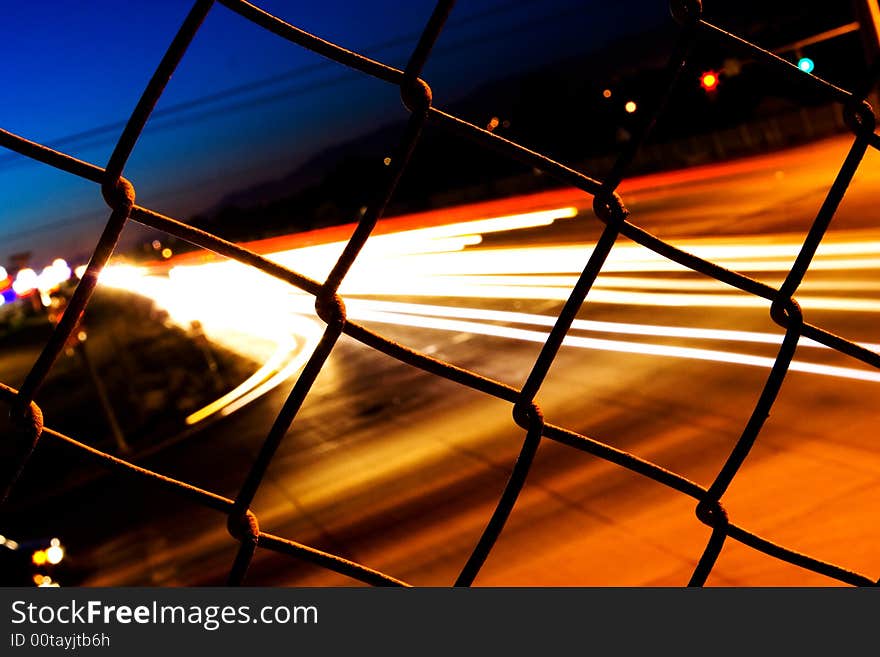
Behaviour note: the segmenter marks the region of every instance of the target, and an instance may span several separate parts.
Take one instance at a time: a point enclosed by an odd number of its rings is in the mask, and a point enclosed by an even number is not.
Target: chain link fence
[[[108,161],[102,168],[0,129],[0,146],[98,184],[110,211],[109,219],[65,313],[18,391],[0,382],[0,398],[9,407],[14,431],[1,439],[13,445],[15,454],[0,483],[0,501],[6,499],[39,440],[64,441],[105,466],[148,481],[227,516],[229,533],[240,544],[227,583],[240,586],[257,549],[280,552],[373,585],[407,585],[393,576],[290,539],[262,531],[250,507],[274,455],[342,333],[401,362],[512,404],[513,420],[525,433],[522,446],[496,507],[454,584],[471,586],[494,546],[525,484],[540,441],[550,440],[626,468],[694,499],[697,519],[712,530],[690,578],[689,586],[704,585],[726,541],[733,540],[789,563],[851,585],[875,585],[871,577],[793,550],[759,536],[729,517],[721,500],[759,436],[785,378],[800,338],[809,338],[872,367],[880,367],[880,355],[806,321],[794,297],[868,147],[880,148],[873,110],[866,101],[875,74],[861,88],[850,92],[802,71],[789,62],[704,20],[700,0],[673,0],[671,12],[682,28],[665,71],[665,93],[652,101],[636,134],[623,148],[609,174],[601,181],[434,107],[430,86],[420,76],[455,2],[439,0],[403,70],[394,68],[312,35],[242,0],[216,0],[241,16],[298,46],[397,87],[410,116],[387,169],[387,177],[323,283],[303,276],[242,247],[135,203],[135,189],[122,173],[159,98],[215,0],[198,0],[180,27],[130,117]],[[317,315],[326,324],[320,342],[297,378],[234,500],[119,459],[46,427],[34,397],[73,332],[128,221],[134,221],[258,269],[314,296]],[[602,233],[520,390],[408,348],[347,319],[345,305],[338,290],[388,204],[425,127],[429,122],[541,171],[590,195]],[[548,422],[535,400],[568,331],[620,235],[688,268],[767,301],[771,317],[785,333],[759,398],[726,461],[708,487],[609,444]],[[854,140],[782,284],[776,289],[671,245],[632,223],[622,200],[615,192],[687,67],[690,53],[698,38],[711,38],[764,64],[791,83],[841,104]]]

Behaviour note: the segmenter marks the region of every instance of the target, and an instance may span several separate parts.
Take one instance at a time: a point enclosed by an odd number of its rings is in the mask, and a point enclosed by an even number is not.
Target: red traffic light
[[[717,73],[712,71],[707,71],[702,74],[700,78],[700,83],[703,89],[710,92],[715,90],[719,83],[719,77]]]

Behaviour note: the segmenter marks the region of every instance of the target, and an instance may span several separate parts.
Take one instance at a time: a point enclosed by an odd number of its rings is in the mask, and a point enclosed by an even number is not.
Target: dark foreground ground
[[[186,416],[219,396],[251,373],[253,365],[210,343],[196,326],[182,327],[172,324],[165,313],[156,309],[152,301],[120,291],[101,289],[95,296],[77,332],[86,338],[71,343],[57,362],[36,398],[50,427],[106,452],[135,461],[187,435]],[[93,463],[79,461],[74,450],[49,440],[41,441],[30,464],[0,514],[0,534],[24,545],[8,568],[0,568],[0,584],[12,584],[22,573],[14,561],[30,561],[31,549],[59,535],[69,549],[70,538],[76,546],[75,532],[65,532],[63,525],[45,521],[58,513],[59,505],[97,487],[103,500],[114,493],[102,483],[107,472]],[[0,380],[18,388],[54,328],[45,314],[22,304],[24,312],[8,313],[0,331]],[[82,576],[75,564],[62,566],[68,583],[74,583]],[[102,393],[108,402],[109,414],[100,401]],[[0,557],[10,557],[9,550],[1,550]]]

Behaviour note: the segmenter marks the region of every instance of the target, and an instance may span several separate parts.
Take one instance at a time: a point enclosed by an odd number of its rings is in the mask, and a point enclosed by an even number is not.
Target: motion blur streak
[[[725,363],[771,368],[775,362],[775,358],[750,355],[735,352],[612,340],[571,336],[566,336],[562,344],[574,347],[624,353],[706,360]],[[548,334],[543,332],[465,321],[381,312],[360,311],[359,320],[485,335],[542,343],[546,342]],[[789,370],[880,383],[880,372],[797,361],[793,361]]]
[[[375,311],[396,314],[400,313],[466,319],[475,319],[512,324],[527,324],[551,327],[557,320],[556,316],[472,308],[392,302],[353,300],[346,305],[350,312],[362,320],[361,311]],[[780,344],[782,340],[781,334],[761,332],[651,325],[576,319],[571,326],[576,330],[632,335],[681,338],[703,340],[733,341],[769,344]],[[803,337],[799,342],[799,346],[827,349],[825,345]],[[880,351],[880,344],[861,343],[864,348]]]
[[[306,363],[321,337],[322,329],[317,322],[305,317],[299,317],[302,326],[301,335],[306,335],[305,344],[300,346],[298,351],[286,366],[278,371],[274,376],[255,388],[242,395],[223,409],[223,414],[231,413],[270,391],[298,372]]]
[[[258,386],[280,369],[288,354],[294,351],[296,341],[292,336],[288,343],[279,343],[279,347],[263,365],[247,379],[231,391],[186,418],[186,424],[194,424],[224,409]]]
[[[692,280],[676,278],[613,276],[599,276],[593,288],[618,288],[687,291],[731,291],[730,287],[714,279]],[[467,277],[454,277],[458,281],[462,281],[473,285],[539,287],[558,287],[570,289],[576,284],[577,276],[538,275],[530,276],[506,275],[499,276],[482,275]],[[809,290],[873,292],[880,291],[880,282],[868,280],[844,280],[840,281],[811,281],[805,285]],[[779,288],[782,284],[782,278],[771,281],[765,281],[769,286]],[[446,282],[453,280],[453,277],[443,277]]]
[[[523,247],[478,247],[487,233],[508,233],[545,226],[578,215],[572,207],[424,227],[373,236],[341,287],[351,319],[544,343],[548,333],[509,325],[553,326],[555,316],[460,306],[461,299],[565,301],[595,245],[583,243],[568,243]],[[263,366],[233,390],[186,418],[191,425],[217,414],[230,414],[286,381],[301,369],[320,339],[321,325],[314,316],[313,298],[265,274],[230,260],[173,266],[166,274],[124,265],[109,266],[100,277],[103,285],[122,288],[149,298],[168,313],[171,321],[185,328],[197,320],[211,339]],[[700,276],[640,246],[624,243],[615,247],[589,295],[589,302],[630,306],[769,309],[769,301],[736,290]],[[829,272],[867,271],[880,268],[880,239],[875,231],[839,231],[820,246],[811,268],[827,278],[807,277],[796,297],[807,311],[880,312],[880,300],[869,295],[880,288],[869,276],[836,281]],[[771,284],[781,284],[779,273],[788,271],[800,248],[802,236],[794,234],[679,240],[678,246],[721,265],[738,271],[774,274]],[[781,342],[780,334],[683,326],[665,326],[576,319],[571,330],[640,338],[649,337],[775,345]],[[734,351],[570,335],[563,342],[570,347],[655,356],[704,360],[767,368],[774,364],[771,357]],[[318,280],[324,279],[346,242],[333,241],[266,253],[267,258]],[[873,382],[880,381],[879,372],[795,360],[792,371]],[[447,299],[446,305],[380,300],[384,297]],[[819,344],[804,338],[800,346],[818,348]],[[266,244],[279,245],[285,237]]]
[[[106,286],[125,289],[151,299],[168,313],[173,322],[184,328],[197,320],[209,336],[229,349],[263,364],[256,372],[228,393],[186,417],[186,423],[192,425],[218,413],[225,415],[232,413],[286,381],[303,367],[320,339],[321,328],[303,303],[311,300],[275,279],[234,262],[222,262],[202,265],[175,267],[165,276],[150,275],[144,270],[128,265],[115,265],[102,272],[101,283]],[[481,243],[483,233],[515,230],[550,225],[554,220],[574,217],[578,212],[572,206],[557,209],[423,228],[375,237],[364,251],[373,262],[394,254],[448,253]],[[345,243],[338,242],[277,253],[270,257],[283,264],[304,267],[306,271],[319,272],[338,257]],[[292,304],[301,309],[301,314],[289,313]]]

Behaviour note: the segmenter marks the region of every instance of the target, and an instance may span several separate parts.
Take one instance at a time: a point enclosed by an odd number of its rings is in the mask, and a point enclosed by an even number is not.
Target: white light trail
[[[128,265],[116,265],[106,268],[101,276],[101,285],[125,289],[153,299],[178,324],[185,327],[198,320],[207,335],[232,350],[263,363],[255,373],[223,396],[186,417],[187,424],[196,424],[216,414],[228,415],[270,391],[297,373],[306,363],[322,334],[321,326],[309,315],[313,300],[285,284],[254,269],[230,261],[172,268],[167,277],[147,274],[144,270]],[[483,233],[512,230],[548,225],[556,219],[574,217],[576,209],[568,208],[437,226],[372,238],[360,256],[373,261],[402,253],[409,255],[458,251],[481,242]],[[344,242],[302,248],[269,256],[278,263],[289,265],[295,262],[315,271],[328,270],[344,246]],[[241,340],[246,335],[252,335],[275,347],[267,357],[265,344],[255,348],[252,340]],[[290,314],[290,306],[296,307],[301,314]]]
[[[501,322],[508,324],[524,324],[551,327],[558,321],[556,316],[455,306],[447,306],[354,299],[347,302],[347,309],[359,318],[361,311],[383,312],[393,314],[410,314],[439,317]],[[729,341],[779,345],[783,339],[780,333],[699,328],[575,319],[572,323],[572,328],[578,330],[616,334],[704,340]],[[826,348],[825,346],[808,338],[800,338],[799,347]],[[880,344],[864,343],[860,346],[880,352]]]
[[[715,350],[573,336],[565,336],[563,345],[582,348],[623,353],[692,359],[769,368],[774,365],[776,359],[728,351]],[[492,336],[541,343],[545,342],[548,334],[544,332],[459,320],[365,310],[360,310],[357,318],[365,321]],[[792,361],[789,370],[873,382],[880,382],[880,372],[798,361]]]
[[[477,248],[486,233],[512,231],[541,226],[576,215],[574,207],[408,230],[371,237],[340,289],[352,320],[490,336],[543,344],[548,332],[526,327],[552,327],[556,316],[461,306],[463,299],[502,299],[559,302],[567,299],[593,248],[593,244],[556,244],[548,246]],[[124,288],[152,299],[184,328],[197,319],[212,340],[263,365],[233,390],[186,418],[191,425],[214,415],[232,413],[285,382],[303,367],[321,336],[323,325],[314,317],[314,298],[253,268],[231,261],[175,266],[166,276],[150,275],[137,268],[113,265],[102,273],[101,284]],[[622,306],[769,309],[770,302],[699,275],[637,245],[625,242],[615,247],[589,295],[588,302]],[[782,335],[777,333],[576,319],[563,344],[568,347],[652,356],[691,359],[765,368],[773,366],[774,358],[735,350],[661,344],[643,340],[650,337],[746,345],[779,345]],[[810,270],[824,272],[859,270],[864,278],[842,280],[807,278],[796,295],[806,310],[880,312],[880,300],[871,294],[880,290],[880,282],[869,273],[880,267],[880,240],[865,231],[835,237],[819,249]],[[682,241],[677,246],[736,271],[778,274],[766,284],[778,286],[800,249],[801,236],[781,235],[752,238],[733,237]],[[265,257],[317,280],[324,279],[346,243],[334,242],[270,253]],[[791,371],[880,383],[880,372],[797,360],[792,363]],[[454,305],[392,301],[387,298],[456,298]],[[804,337],[798,346],[816,349],[823,346]],[[618,338],[585,336],[581,333],[599,333]],[[878,344],[863,344],[867,349],[878,350]]]

